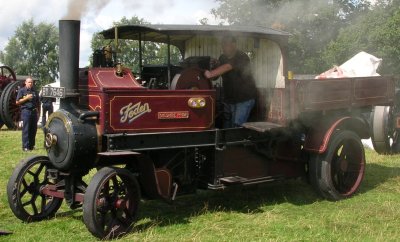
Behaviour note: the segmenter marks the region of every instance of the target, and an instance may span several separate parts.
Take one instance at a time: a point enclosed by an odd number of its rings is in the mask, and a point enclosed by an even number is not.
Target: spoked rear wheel
[[[84,197],[83,212],[83,216],[85,224],[90,232],[96,237],[110,239],[119,237],[131,231],[136,220],[140,199],[140,189],[135,176],[132,173],[125,169],[106,167],[99,170],[92,179],[87,189]]]
[[[16,76],[14,72],[10,67],[6,66],[0,66],[0,98],[3,91],[7,86],[9,84],[12,82],[16,81]],[[1,117],[1,113],[0,115],[0,129],[4,124],[4,123]],[[0,101],[0,107],[1,105],[1,99]]]
[[[9,83],[16,80],[16,76],[15,73],[10,67],[6,66],[0,66],[0,83],[3,84],[7,85]],[[4,88],[5,87],[0,85],[0,88]]]
[[[16,129],[18,128],[18,124],[21,119],[20,116],[21,115],[20,108],[16,103],[16,98],[19,88],[23,85],[23,81],[16,81],[11,83],[3,90],[3,91],[0,97],[0,116],[2,120],[9,129]]]
[[[399,136],[398,132],[396,128],[394,128],[393,119],[394,113],[397,108],[396,106],[390,107],[392,106],[375,106],[372,115],[372,136],[371,138],[373,146],[376,152],[380,154],[387,154],[398,153],[400,152],[399,147]]]
[[[309,164],[309,174],[311,183],[316,191],[325,198],[331,200],[340,200],[352,196],[358,189],[364,176],[365,164],[365,156],[363,146],[358,135],[351,131],[343,130],[337,130],[332,136],[325,153],[312,155]]]
[[[8,183],[7,188],[8,201],[11,209],[17,218],[27,222],[38,221],[54,216],[57,211],[60,207],[62,203],[62,199],[48,196],[41,194],[40,189],[47,185],[55,185],[57,181],[48,179],[48,170],[51,166],[48,157],[44,156],[33,156],[21,161],[14,171]]]

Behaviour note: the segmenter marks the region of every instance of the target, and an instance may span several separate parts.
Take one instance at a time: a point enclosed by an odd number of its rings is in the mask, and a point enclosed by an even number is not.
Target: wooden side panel
[[[356,78],[354,81],[354,89],[353,94],[354,102],[360,105],[381,105],[388,104],[394,100],[395,91],[394,80],[390,77],[370,77],[368,78]]]
[[[288,97],[286,89],[282,88],[275,88],[277,89],[273,89],[273,91],[267,120],[270,122],[277,123],[282,125],[286,125],[288,117],[289,105]]]
[[[334,79],[312,80],[293,80],[291,92],[294,108],[300,112],[327,110],[340,109],[346,109],[366,106],[383,105],[389,105],[394,99],[395,90],[394,89],[394,78],[377,76],[378,77],[364,77],[348,78]]]
[[[351,96],[352,84],[350,79],[333,79],[329,80],[314,80],[309,82],[301,88],[301,100],[303,100],[303,110],[306,111],[319,110],[341,108],[346,107],[350,107],[351,100]]]

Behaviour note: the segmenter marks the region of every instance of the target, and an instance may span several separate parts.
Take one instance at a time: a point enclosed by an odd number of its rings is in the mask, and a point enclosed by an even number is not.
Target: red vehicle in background
[[[143,50],[142,42],[149,41],[175,46],[181,51],[183,58],[181,65],[171,65],[169,56],[165,65],[145,65],[140,61],[140,80],[128,69],[116,61],[119,52],[111,54],[109,47],[94,53],[94,67],[78,70],[80,21],[61,20],[60,25],[60,72],[61,88],[49,88],[44,91],[45,95],[62,98],[60,109],[50,116],[44,129],[47,156],[34,156],[21,161],[9,181],[7,190],[10,207],[16,216],[23,221],[35,221],[54,216],[64,199],[71,208],[82,207],[85,225],[94,236],[101,238],[117,237],[131,230],[137,218],[141,198],[171,201],[181,194],[193,193],[198,189],[222,190],[232,186],[244,186],[302,177],[306,177],[319,194],[329,200],[338,200],[350,197],[357,191],[363,179],[366,160],[361,139],[371,137],[370,114],[374,106],[392,106],[394,99],[394,80],[390,77],[366,77],[317,80],[313,79],[299,80],[287,78],[286,51],[289,34],[268,28],[232,26],[144,25],[118,26],[100,33],[107,39],[116,39],[114,49],[118,49],[118,41],[128,40],[139,42],[141,57]],[[220,56],[220,38],[227,34],[237,36],[238,47],[251,57],[258,93],[256,106],[248,122],[237,128],[224,129],[221,124],[228,113],[223,112],[224,103],[220,85],[212,83],[203,77],[204,70],[210,68],[210,59]],[[98,170],[87,185],[84,177],[94,168]]]
[[[0,129],[5,125],[10,129],[14,129],[18,127],[18,123],[20,120],[20,114],[19,107],[15,103],[16,94],[19,88],[24,84],[21,76],[16,76],[15,72],[8,66],[0,66]]]
[[[25,81],[28,76],[16,75],[14,71],[11,67],[7,66],[0,66],[0,129],[5,125],[9,129],[16,130],[14,129],[20,128],[21,115],[20,108],[16,103],[16,97],[19,89],[25,85]],[[36,81],[36,78],[33,79]],[[40,107],[37,108],[40,110]]]

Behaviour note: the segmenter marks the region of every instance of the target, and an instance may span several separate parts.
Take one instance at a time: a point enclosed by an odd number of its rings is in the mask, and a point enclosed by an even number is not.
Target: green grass
[[[357,195],[349,199],[337,202],[330,202],[318,197],[307,183],[300,180],[290,181],[244,189],[232,189],[221,192],[201,191],[197,194],[178,198],[172,205],[159,201],[145,201],[141,204],[139,220],[133,232],[119,240],[124,241],[395,241],[400,239],[400,156],[387,156],[377,155],[374,151],[366,150],[367,163],[365,179]],[[9,208],[6,195],[6,186],[13,169],[20,160],[35,153],[46,154],[42,148],[28,154],[21,151],[21,131],[8,131],[0,130],[0,230],[13,231],[12,235],[0,236],[0,241],[93,241],[97,240],[88,232],[83,222],[81,209],[71,210],[64,204],[53,219],[32,223],[23,223],[14,216]],[[44,140],[40,131],[37,137],[38,147]]]

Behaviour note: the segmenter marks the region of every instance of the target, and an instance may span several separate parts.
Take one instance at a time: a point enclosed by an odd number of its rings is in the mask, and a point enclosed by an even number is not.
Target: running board
[[[269,176],[257,178],[251,178],[251,179],[238,176],[231,176],[229,177],[224,177],[219,179],[220,182],[225,185],[248,185],[259,184],[268,182],[279,181],[283,180],[285,178],[282,176]]]
[[[262,133],[276,129],[282,128],[282,125],[270,122],[247,122],[242,124],[242,127]]]

